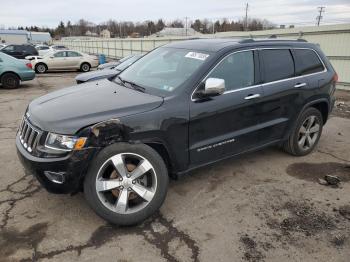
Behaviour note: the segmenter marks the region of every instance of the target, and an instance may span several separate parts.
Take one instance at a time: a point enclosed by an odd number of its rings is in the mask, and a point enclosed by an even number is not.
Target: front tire
[[[84,181],[84,195],[91,208],[100,216],[111,223],[119,225],[133,225],[141,222],[153,214],[160,208],[164,201],[166,196],[168,184],[168,172],[164,161],[156,151],[147,145],[141,144],[116,143],[105,148],[96,156],[89,169]]]
[[[91,67],[89,63],[83,63],[80,67],[80,71],[85,72],[89,72]]]
[[[289,153],[296,156],[303,156],[308,154],[312,152],[318,143],[319,140],[322,133],[323,124],[323,120],[322,115],[318,109],[311,107],[305,110],[299,117],[295,126],[289,138],[284,144],[284,150]]]
[[[20,84],[20,79],[16,74],[12,73],[5,73],[1,78],[1,83],[4,88],[13,89],[18,88]]]

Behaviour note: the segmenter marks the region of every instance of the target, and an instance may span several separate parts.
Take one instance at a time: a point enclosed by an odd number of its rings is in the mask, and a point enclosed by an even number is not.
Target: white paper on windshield
[[[190,58],[196,59],[204,61],[208,56],[209,58],[209,55],[207,54],[195,52],[188,52],[185,56],[185,57]]]

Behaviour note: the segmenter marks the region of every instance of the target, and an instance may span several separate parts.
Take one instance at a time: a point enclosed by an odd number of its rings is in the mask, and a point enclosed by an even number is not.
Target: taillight
[[[31,69],[32,69],[32,64],[30,63],[26,63],[26,66]]]
[[[336,84],[338,81],[338,75],[336,72],[333,77],[333,80]]]

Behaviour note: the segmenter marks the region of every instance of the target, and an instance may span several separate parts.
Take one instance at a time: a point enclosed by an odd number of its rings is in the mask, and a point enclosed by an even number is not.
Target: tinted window
[[[14,51],[14,46],[10,45],[8,46],[7,46],[1,50],[8,51]]]
[[[270,82],[279,80],[289,78],[294,76],[294,64],[293,59],[291,55],[290,50],[286,49],[280,49],[276,50],[272,49],[270,50],[262,50],[260,54],[263,61],[263,69],[265,80],[265,82]]]
[[[226,90],[232,90],[245,87],[254,85],[254,60],[252,51],[241,52],[232,54],[228,56],[218,64],[218,66],[211,72],[207,78],[220,78],[225,80],[225,86]]]
[[[54,57],[65,57],[65,52],[58,52],[54,54]]]
[[[77,57],[81,56],[79,53],[71,51],[68,51],[67,54],[68,57]]]
[[[25,46],[25,50],[29,52],[36,52],[36,49],[32,46]]]
[[[296,70],[297,75],[304,75],[323,71],[324,69],[322,62],[320,60],[317,55],[313,50],[305,49],[294,49],[293,52],[295,58],[295,62]]]

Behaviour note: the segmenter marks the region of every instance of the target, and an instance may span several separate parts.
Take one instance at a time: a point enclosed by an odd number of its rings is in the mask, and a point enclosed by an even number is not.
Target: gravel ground
[[[59,72],[38,76],[35,80],[23,83],[20,89],[14,90],[0,89],[0,188],[0,261],[153,261],[325,261],[349,261],[350,247],[350,93],[337,91],[336,108],[325,128],[318,147],[313,154],[303,157],[292,157],[273,147],[226,161],[194,171],[190,175],[171,181],[168,196],[161,210],[150,219],[135,227],[116,227],[107,224],[89,209],[82,194],[71,195],[53,195],[46,192],[31,175],[26,175],[17,158],[14,142],[16,130],[28,102],[36,97],[74,83],[75,72]],[[317,180],[329,174],[337,175],[343,181],[337,186],[320,185]]]

